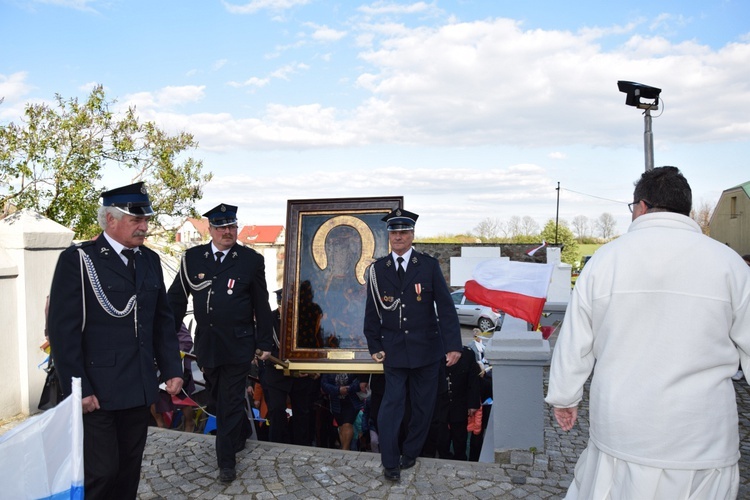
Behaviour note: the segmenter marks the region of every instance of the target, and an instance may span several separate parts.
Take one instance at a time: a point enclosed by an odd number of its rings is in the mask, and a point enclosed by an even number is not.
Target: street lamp
[[[652,120],[650,110],[658,110],[659,98],[661,89],[634,82],[626,81],[618,81],[618,90],[627,94],[626,101],[626,105],[633,106],[644,111],[645,128],[644,133],[645,167],[646,172],[654,169],[653,149]],[[640,99],[647,99],[651,101],[644,102]]]

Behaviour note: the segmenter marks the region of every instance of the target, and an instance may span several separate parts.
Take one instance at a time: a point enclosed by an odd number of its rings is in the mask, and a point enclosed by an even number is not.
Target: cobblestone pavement
[[[419,458],[414,468],[403,472],[401,482],[396,484],[384,481],[378,453],[354,452],[249,441],[245,450],[238,454],[238,479],[229,485],[221,484],[217,479],[213,436],[150,428],[142,468],[142,477],[139,488],[139,499],[180,499],[189,498],[212,499],[368,499],[468,498],[489,499],[558,499],[563,497],[572,477],[575,464],[588,439],[588,403],[585,399],[580,407],[578,424],[569,432],[564,434],[554,423],[551,410],[546,407],[545,451],[538,453],[522,451],[512,453],[510,464],[488,464]],[[739,414],[741,449],[740,469],[741,479],[739,498],[750,498],[750,387],[744,380],[735,384]],[[0,435],[24,420],[22,416],[0,422]]]
[[[563,497],[572,478],[574,466],[588,439],[588,403],[585,399],[580,408],[578,424],[570,432],[564,433],[554,424],[551,410],[546,409],[545,449],[543,453],[512,452],[510,464],[488,464],[419,458],[414,468],[403,472],[400,484],[384,481],[378,453],[354,452],[249,441],[245,450],[238,454],[238,479],[229,485],[218,482],[212,435],[208,436],[151,428],[143,461],[139,499],[165,498],[170,499],[194,498],[211,499],[368,499],[445,499],[466,498],[489,499],[558,499]],[[750,387],[744,381],[735,383],[739,408],[742,458],[740,462],[741,482],[739,498],[750,498]]]

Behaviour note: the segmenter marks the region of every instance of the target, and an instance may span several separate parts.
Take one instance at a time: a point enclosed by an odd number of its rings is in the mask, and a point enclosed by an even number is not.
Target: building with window
[[[750,181],[724,190],[714,210],[709,223],[711,237],[731,247],[741,255],[750,254]]]

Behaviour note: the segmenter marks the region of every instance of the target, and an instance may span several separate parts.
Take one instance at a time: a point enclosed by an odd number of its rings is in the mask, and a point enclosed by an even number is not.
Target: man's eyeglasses
[[[228,230],[230,231],[239,229],[237,225],[226,225],[228,226],[223,226],[219,227],[211,226],[213,229],[219,232],[223,232]]]
[[[644,202],[644,203],[647,207],[647,209],[651,209],[655,207],[649,202],[645,200],[639,200],[628,204],[628,207],[631,213],[633,213],[633,207],[642,201]]]

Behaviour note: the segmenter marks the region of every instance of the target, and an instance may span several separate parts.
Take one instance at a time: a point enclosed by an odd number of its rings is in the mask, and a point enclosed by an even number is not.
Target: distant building
[[[285,238],[284,226],[266,226],[250,225],[243,227],[238,235],[238,241],[244,245],[253,247],[260,246],[283,246]]]
[[[209,239],[209,226],[207,218],[196,219],[194,218],[189,218],[180,226],[175,235],[175,241],[190,246],[203,243]]]
[[[283,226],[269,226],[250,225],[242,227],[238,235],[238,242],[253,249],[263,255],[265,262],[266,279],[269,290],[275,290],[282,287],[283,281],[285,230]],[[275,296],[271,293],[272,308],[276,307],[275,300]]]
[[[741,255],[750,254],[750,181],[723,191],[710,220],[709,225],[711,237],[729,246]]]

